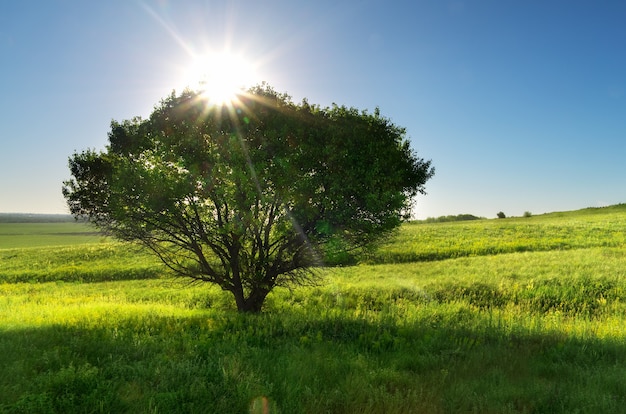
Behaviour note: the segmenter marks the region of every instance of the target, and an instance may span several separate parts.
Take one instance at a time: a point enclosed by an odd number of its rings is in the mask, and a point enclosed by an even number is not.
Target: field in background
[[[39,215],[17,214],[0,214],[0,249],[38,247],[47,246],[82,245],[106,240],[103,235],[91,226],[83,222],[77,222],[71,216],[61,215]]]
[[[626,245],[626,204],[602,208],[592,208],[571,212],[560,212],[529,217],[483,220],[462,221],[447,223],[424,223],[416,222],[403,226],[392,243],[376,251],[371,260],[375,262],[407,262],[437,260],[461,257],[489,255],[507,253],[579,249],[585,249],[595,247],[621,247]]]
[[[270,295],[262,316],[237,315],[230,296],[214,287],[195,285],[170,277],[150,255],[140,250],[96,237],[86,244],[67,234],[65,246],[0,248],[0,382],[0,412],[263,412],[264,405],[273,413],[405,413],[409,412],[542,413],[626,413],[626,243],[626,205],[521,218],[445,223],[415,223],[404,225],[396,238],[367,257],[361,265],[320,270],[320,286],[291,290],[279,289]]]

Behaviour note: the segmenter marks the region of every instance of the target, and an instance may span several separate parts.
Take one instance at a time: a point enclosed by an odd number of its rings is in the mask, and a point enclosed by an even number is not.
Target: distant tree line
[[[420,222],[431,223],[449,222],[477,220],[484,219],[483,217],[479,217],[469,214],[461,214],[457,215],[451,215],[435,217],[430,217],[424,220],[420,220]]]

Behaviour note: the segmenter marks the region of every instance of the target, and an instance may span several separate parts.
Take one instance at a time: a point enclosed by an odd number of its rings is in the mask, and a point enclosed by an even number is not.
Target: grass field
[[[101,242],[105,241],[104,236],[85,223],[71,222],[34,222],[24,223],[0,222],[0,249],[18,248],[43,247],[73,245],[82,245],[90,243]]]
[[[152,257],[137,249],[96,237],[84,244],[72,235],[59,235],[55,246],[37,247],[36,236],[8,236],[28,233],[0,228],[4,242],[0,259],[0,412],[47,413],[65,412],[238,413],[626,413],[626,205],[521,218],[445,223],[414,223],[403,226],[397,237],[355,266],[320,270],[320,285],[292,290],[278,289],[269,296],[262,315],[237,315],[231,297],[212,286],[192,285],[168,275]]]

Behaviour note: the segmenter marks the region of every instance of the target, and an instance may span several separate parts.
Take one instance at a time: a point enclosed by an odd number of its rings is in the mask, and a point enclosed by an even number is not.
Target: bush
[[[497,213],[497,217],[501,219],[506,218],[505,212],[504,214],[501,210],[500,212]]]

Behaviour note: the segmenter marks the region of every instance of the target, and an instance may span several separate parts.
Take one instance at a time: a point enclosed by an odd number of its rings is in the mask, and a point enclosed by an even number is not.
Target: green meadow
[[[231,297],[220,289],[175,278],[146,251],[106,239],[84,223],[0,223],[0,412],[15,413],[588,413],[626,413],[626,205],[516,218],[435,223],[407,222],[395,236],[356,265],[319,269],[319,285],[273,291],[260,315],[238,315]]]
[[[100,241],[104,241],[103,236],[85,223],[81,223],[70,221],[48,222],[3,222],[0,219],[0,249],[10,249],[32,247],[39,247],[69,245],[81,245]]]

